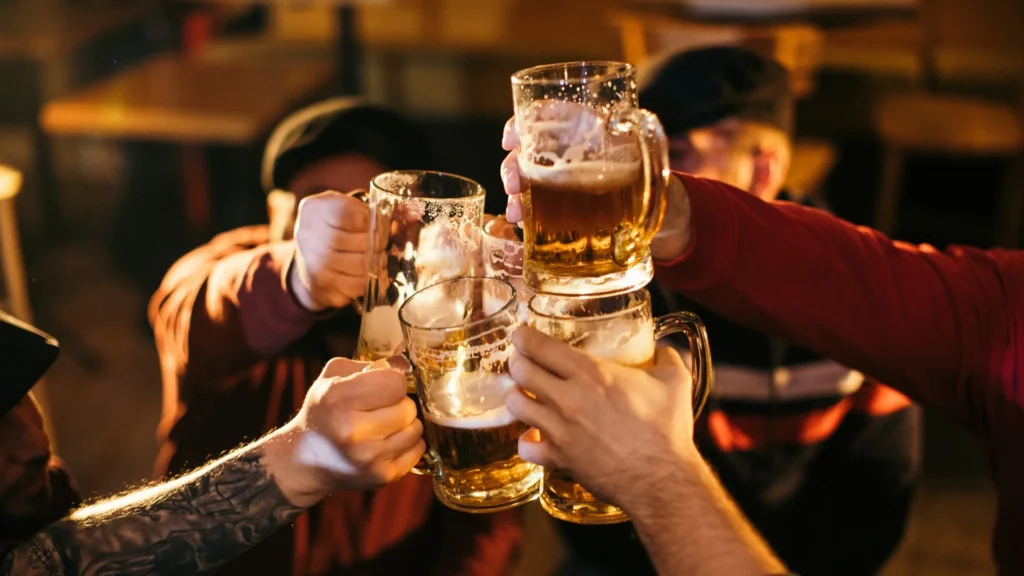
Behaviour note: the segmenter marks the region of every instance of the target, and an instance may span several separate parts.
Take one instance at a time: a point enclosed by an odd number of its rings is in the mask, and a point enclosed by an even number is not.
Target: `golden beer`
[[[649,294],[645,288],[628,293],[609,297],[576,299],[539,295],[530,301],[528,316],[530,325],[556,339],[567,342],[595,357],[609,360],[626,367],[645,369],[654,365],[657,339],[679,332],[687,333],[692,351],[693,365],[695,414],[699,414],[710,390],[711,367],[706,332],[698,317],[686,312],[677,312],[653,319]],[[542,506],[552,517],[579,524],[610,524],[628,521],[626,514],[613,504],[600,500],[565,471],[545,469],[540,500]]]
[[[642,209],[643,183],[640,164],[577,165],[562,167],[547,167],[521,162],[520,167],[523,188],[524,226],[527,266],[524,274],[531,285],[544,275],[591,277],[627,272],[629,267],[625,261],[616,259],[613,248],[616,234],[633,225]]]
[[[508,374],[508,358],[512,350],[511,334],[519,325],[517,296],[511,284],[498,278],[463,278],[439,283],[415,294],[407,300],[399,314],[415,373],[428,448],[425,458],[434,477],[434,491],[440,501],[453,509],[469,512],[492,512],[511,508],[538,498],[542,473],[541,467],[521,460],[518,454],[518,439],[528,428],[507,410],[504,401],[516,384]]]
[[[513,416],[502,405],[482,414],[460,418],[439,416],[428,412],[425,416],[426,436],[434,458],[445,472],[436,488],[448,498],[464,506],[486,506],[493,501],[502,500],[516,493],[524,482],[536,481],[537,467],[520,459],[518,452],[518,439],[529,428]],[[505,376],[509,383],[497,385],[506,390],[514,384]]]
[[[525,257],[523,277],[527,286],[539,293],[575,296],[625,293],[647,284],[654,275],[649,244],[660,225],[664,210],[669,175],[666,137],[660,122],[652,113],[637,108],[636,69],[628,64],[616,62],[580,62],[533,67],[516,73],[512,78],[516,131],[519,138],[518,159],[523,204]]]

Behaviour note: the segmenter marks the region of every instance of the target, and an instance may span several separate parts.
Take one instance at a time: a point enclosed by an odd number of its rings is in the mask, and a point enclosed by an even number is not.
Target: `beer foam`
[[[435,379],[426,386],[428,393],[426,413],[433,422],[451,427],[478,428],[503,425],[515,420],[505,409],[505,400],[508,393],[516,384],[508,374],[482,371],[476,372],[454,372]]]
[[[630,186],[637,182],[642,166],[640,162],[619,163],[602,161],[567,162],[559,159],[554,165],[546,166],[520,159],[519,168],[522,175],[529,180],[557,186],[578,186],[581,193],[599,183],[604,187]]]
[[[374,354],[382,354],[386,357],[392,355],[394,351],[404,340],[398,314],[398,306],[381,305],[373,308],[368,312],[364,313],[360,334],[360,338],[363,342],[366,350]]]
[[[653,323],[640,321],[635,318],[621,318],[608,321],[598,330],[589,332],[580,348],[594,356],[607,359],[624,365],[639,366],[649,361],[655,355],[655,343]]]
[[[424,416],[433,424],[450,428],[471,429],[480,429],[504,426],[516,422],[517,418],[504,406],[500,406],[484,413],[471,416],[453,416],[449,417],[441,416],[425,411]]]

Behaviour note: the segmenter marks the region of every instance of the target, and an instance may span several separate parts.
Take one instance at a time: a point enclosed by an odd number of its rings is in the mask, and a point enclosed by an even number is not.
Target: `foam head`
[[[482,428],[500,426],[513,422],[516,418],[505,408],[505,399],[515,383],[508,374],[482,371],[474,372],[457,371],[443,376],[427,384],[426,415],[434,423],[450,427],[467,428]]]
[[[593,356],[610,360],[628,366],[640,366],[651,360],[655,353],[655,347],[654,328],[652,322],[644,322],[634,318],[620,318],[603,322],[599,330],[590,331],[580,347]]]

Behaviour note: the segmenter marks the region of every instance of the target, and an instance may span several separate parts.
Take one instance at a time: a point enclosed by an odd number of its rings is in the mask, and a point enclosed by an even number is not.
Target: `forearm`
[[[750,525],[709,468],[695,453],[681,460],[657,480],[657,485],[638,492],[637,498],[622,503],[661,576],[714,576],[722,574],[785,574],[785,568]]]
[[[988,253],[971,249],[954,249],[947,253],[891,241],[878,232],[854,226],[818,211],[791,205],[771,205],[722,184],[700,179],[686,178],[693,234],[687,253],[676,262],[658,264],[659,278],[694,300],[739,323],[790,341],[886,382],[920,400],[945,409],[956,405],[957,388],[968,380],[992,382],[990,353],[1010,344],[1002,339],[1012,331],[1009,296],[1019,289],[1021,257],[1020,253]]]
[[[281,450],[290,444],[287,430],[270,435],[203,468],[170,482],[143,489],[91,505],[44,529],[6,555],[0,574],[35,575],[113,574],[184,574],[209,570],[231,559],[291,522],[314,500],[308,492],[298,496],[278,483],[279,477],[289,477]]]
[[[287,279],[294,249],[292,243],[277,243],[247,249],[221,250],[212,254],[202,248],[179,261],[168,274],[151,304],[150,316],[163,362],[186,381],[219,378],[233,374],[272,354],[276,353],[307,332],[317,318],[295,302],[288,290]]]

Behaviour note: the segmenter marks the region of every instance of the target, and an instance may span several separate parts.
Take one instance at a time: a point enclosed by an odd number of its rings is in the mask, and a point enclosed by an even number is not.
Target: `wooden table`
[[[276,122],[327,83],[331,74],[331,65],[320,62],[293,61],[245,62],[206,61],[202,58],[188,59],[173,55],[161,55],[137,67],[45,106],[41,119],[44,129],[51,135],[87,135],[123,139],[137,139],[189,143],[246,144],[264,136]]]
[[[19,58],[43,61],[67,54],[115,29],[136,22],[146,14],[152,11],[152,4],[144,1],[98,5],[91,3],[49,2],[42,0],[16,1],[0,5],[0,58],[11,59]]]
[[[281,118],[319,93],[330,82],[332,70],[330,63],[317,61],[241,61],[162,55],[72,95],[46,104],[40,120],[47,133],[53,136],[81,135],[183,145],[183,191],[186,215],[193,232],[201,234],[207,231],[212,221],[205,147],[212,145],[246,146],[258,143]]]

